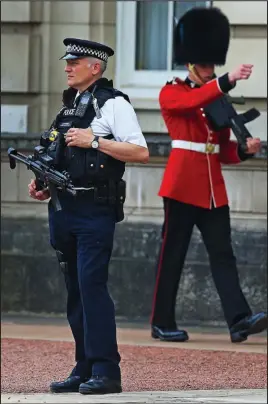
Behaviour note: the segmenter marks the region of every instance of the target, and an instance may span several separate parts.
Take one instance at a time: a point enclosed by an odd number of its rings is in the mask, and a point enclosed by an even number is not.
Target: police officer
[[[161,90],[159,100],[163,117],[172,140],[172,148],[159,193],[164,200],[165,219],[163,229],[163,239],[159,257],[151,318],[152,337],[167,341],[188,341],[188,333],[177,328],[175,317],[176,296],[183,266],[193,229],[195,224],[200,231],[208,253],[213,278],[220,297],[223,310],[230,332],[231,342],[241,342],[246,340],[249,335],[262,331],[267,328],[267,316],[264,312],[253,315],[240,287],[235,257],[232,249],[229,208],[224,181],[221,170],[221,164],[236,164],[250,157],[260,149],[260,139],[247,139],[247,151],[243,152],[236,142],[230,141],[230,128],[215,132],[206,115],[205,107],[232,89],[238,80],[249,79],[253,66],[249,64],[240,65],[235,71],[214,79],[214,65],[224,65],[229,43],[230,32],[228,19],[216,8],[194,8],[187,12],[181,19],[175,29],[174,40],[174,53],[178,65],[185,64],[190,73],[184,82],[177,78],[165,85]]]
[[[125,199],[125,184],[122,178],[125,168],[125,162],[147,163],[149,157],[147,146],[136,116],[127,95],[113,88],[113,83],[102,76],[106,68],[108,58],[115,53],[110,47],[90,41],[73,38],[67,38],[63,41],[66,46],[66,54],[62,57],[66,62],[65,70],[69,88],[63,92],[63,105],[51,127],[41,136],[41,144],[45,147],[49,156],[53,158],[54,164],[57,169],[68,172],[77,192],[76,198],[59,190],[56,192],[62,209],[56,209],[50,199],[49,204],[49,224],[51,245],[55,250],[64,275],[67,289],[67,316],[75,342],[75,356],[76,364],[68,378],[59,382],[53,382],[50,387],[52,392],[79,392],[83,394],[121,393],[120,357],[117,345],[114,305],[107,288],[108,267],[112,251],[115,223],[123,220],[123,203]],[[29,194],[33,199],[44,200],[50,197],[49,190],[37,190],[36,183],[33,179],[29,185]]]

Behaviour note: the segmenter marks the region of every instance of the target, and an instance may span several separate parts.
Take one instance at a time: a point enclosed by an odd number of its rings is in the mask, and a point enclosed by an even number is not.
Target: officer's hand
[[[252,72],[253,65],[251,64],[243,64],[239,66],[238,66],[234,71],[228,74],[229,80],[232,84],[233,83],[239,80],[245,80],[249,78]]]
[[[247,138],[247,144],[248,150],[244,153],[249,154],[253,154],[257,153],[260,149],[261,145],[260,140],[259,138]]]
[[[32,198],[41,201],[43,201],[49,198],[50,196],[50,194],[48,190],[46,190],[36,191],[36,182],[33,178],[28,186],[29,194],[29,196]]]
[[[65,139],[68,147],[69,146],[75,146],[83,148],[90,148],[91,146],[91,142],[93,141],[94,137],[93,133],[91,129],[91,128],[84,129],[74,128],[70,128],[67,133],[66,132]]]

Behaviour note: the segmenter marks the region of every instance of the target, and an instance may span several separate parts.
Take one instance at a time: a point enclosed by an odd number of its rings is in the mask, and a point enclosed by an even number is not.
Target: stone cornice
[[[40,134],[17,134],[1,133],[1,151],[3,155],[6,149],[7,152],[8,147],[13,147],[21,151],[32,151],[34,147],[38,144],[40,138]],[[165,158],[169,156],[170,148],[170,139],[168,134],[156,134],[147,133],[145,136],[148,146],[151,157],[161,158]],[[261,146],[261,152],[254,156],[254,159],[267,159],[267,141],[262,141]]]

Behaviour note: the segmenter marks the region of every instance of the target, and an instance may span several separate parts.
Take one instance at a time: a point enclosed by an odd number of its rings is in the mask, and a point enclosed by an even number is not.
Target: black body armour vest
[[[58,114],[49,131],[45,132],[41,138],[41,145],[46,147],[47,153],[53,160],[55,168],[61,171],[66,170],[70,175],[74,185],[77,187],[86,187],[110,181],[119,181],[123,176],[125,169],[125,163],[120,161],[97,150],[90,148],[68,147],[65,142],[64,134],[72,127],[81,128],[88,128],[95,117],[100,115],[99,109],[104,105],[107,100],[118,96],[122,96],[130,103],[128,96],[121,92],[113,88],[113,82],[102,77],[75,99],[77,91],[71,88],[63,92],[63,107]],[[113,134],[103,137],[107,139],[113,139]],[[74,107],[74,100],[76,105]],[[54,137],[56,132],[56,138]]]

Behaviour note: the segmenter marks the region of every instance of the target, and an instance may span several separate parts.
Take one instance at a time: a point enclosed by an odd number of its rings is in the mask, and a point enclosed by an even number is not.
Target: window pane
[[[168,29],[168,1],[152,1],[137,1],[137,11],[136,34],[136,70],[167,70],[167,51]]]
[[[206,1],[175,1],[174,4],[174,13],[173,24],[173,28],[175,28],[175,26],[181,17],[189,10],[194,7],[205,7],[207,3]],[[186,66],[176,65],[173,60],[172,61],[172,69],[175,70],[186,70]]]

